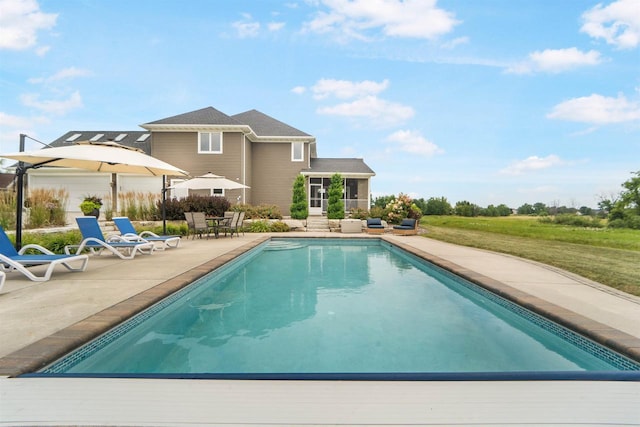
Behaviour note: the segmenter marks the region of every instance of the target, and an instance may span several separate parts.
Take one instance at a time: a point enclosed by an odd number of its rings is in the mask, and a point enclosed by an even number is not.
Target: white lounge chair
[[[96,217],[91,216],[85,216],[83,217],[77,217],[76,220],[83,237],[83,241],[78,245],[69,245],[65,246],[65,253],[69,254],[74,248],[76,254],[81,254],[84,250],[88,250],[93,254],[100,255],[104,249],[123,259],[133,259],[138,252],[147,254],[151,254],[155,247],[154,243],[145,241],[132,242],[125,239],[120,236],[112,236],[107,239],[105,239]]]
[[[18,252],[9,239],[2,227],[0,227],[0,268],[4,271],[17,271],[21,273],[31,280],[40,282],[49,280],[55,267],[61,264],[69,270],[74,272],[85,271],[88,261],[88,255],[72,255],[56,254],[40,245],[30,244],[23,247]],[[49,265],[43,276],[38,276],[31,271],[26,267],[36,266],[39,265]],[[78,267],[74,267],[69,263],[77,261],[81,263]],[[4,278],[0,278],[0,290],[4,283]],[[41,252],[37,254],[26,253],[34,250]]]
[[[122,237],[128,241],[139,242],[148,241],[146,242],[160,243],[156,246],[156,250],[161,250],[178,247],[181,237],[177,235],[170,235],[172,236],[165,235],[161,236],[149,231],[142,231],[139,235],[136,231],[133,225],[128,217],[114,217],[113,219],[114,223],[120,232]]]

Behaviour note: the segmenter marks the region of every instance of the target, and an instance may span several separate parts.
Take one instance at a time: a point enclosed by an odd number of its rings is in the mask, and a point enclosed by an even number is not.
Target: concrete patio
[[[0,378],[0,425],[217,425],[384,424],[459,425],[494,424],[523,425],[640,425],[640,383],[636,381],[428,381],[424,382],[330,381],[255,381],[59,378],[11,378],[13,374],[26,371],[54,353],[116,323],[162,295],[171,292],[270,236],[265,234],[248,234],[234,238],[183,240],[179,248],[123,261],[112,256],[91,257],[87,271],[76,274],[59,268],[48,283],[34,283],[16,273],[10,273],[0,298],[0,372],[6,377]],[[560,319],[636,357],[640,357],[640,299],[555,268],[499,254],[456,246],[417,236],[387,236],[383,238],[458,273],[524,305],[538,308],[552,318]],[[284,233],[283,237],[369,237],[364,235],[329,233]]]

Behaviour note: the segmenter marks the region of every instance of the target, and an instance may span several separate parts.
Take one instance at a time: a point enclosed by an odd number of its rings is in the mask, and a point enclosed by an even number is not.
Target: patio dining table
[[[213,227],[214,231],[215,238],[219,238],[219,228],[222,222],[228,218],[217,216],[207,216],[206,219],[209,224]]]

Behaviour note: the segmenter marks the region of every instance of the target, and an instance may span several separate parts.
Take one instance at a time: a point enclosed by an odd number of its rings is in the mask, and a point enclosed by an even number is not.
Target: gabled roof
[[[202,109],[170,117],[147,123],[141,127],[145,127],[147,125],[232,125],[243,125],[233,118],[212,107],[207,107]]]
[[[345,175],[359,175],[374,176],[375,172],[360,158],[312,158],[310,162],[310,168],[304,169],[301,173],[304,175],[331,175],[337,173]]]
[[[310,137],[310,135],[282,122],[275,119],[257,110],[253,109],[248,111],[231,116],[238,121],[249,126],[258,137],[284,137],[288,136],[293,137]]]
[[[212,107],[207,107],[202,109],[143,124],[142,127],[151,131],[204,131],[211,130],[220,131],[241,132],[245,134],[247,138],[253,141],[276,142],[299,140],[306,142],[315,142],[315,137],[290,126],[256,110],[252,110],[232,116],[227,115]]]
[[[123,131],[70,131],[48,144],[53,147],[62,146],[73,144],[73,142],[89,140],[99,142],[113,141],[121,145],[133,147],[143,150],[146,154],[150,154],[151,150],[151,134],[147,131]]]

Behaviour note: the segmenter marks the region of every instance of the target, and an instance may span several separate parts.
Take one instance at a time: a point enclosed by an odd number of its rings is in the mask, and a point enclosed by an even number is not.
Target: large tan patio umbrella
[[[19,161],[16,171],[17,181],[16,247],[21,248],[22,228],[23,178],[28,169],[44,167],[54,167],[75,168],[99,172],[162,176],[188,176],[188,172],[148,155],[141,150],[133,147],[129,147],[113,142],[102,142],[80,141],[67,146],[46,148],[38,150],[0,154],[0,157]],[[163,201],[165,196],[165,185],[163,180]],[[23,137],[21,134],[21,150],[24,146]]]

